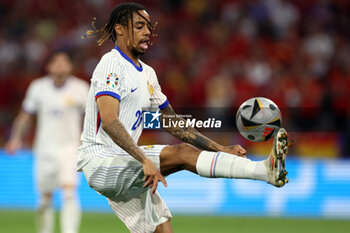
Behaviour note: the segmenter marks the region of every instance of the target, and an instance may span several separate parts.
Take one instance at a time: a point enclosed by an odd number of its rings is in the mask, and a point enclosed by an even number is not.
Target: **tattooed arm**
[[[165,128],[165,130],[180,140],[184,142],[189,143],[204,150],[211,151],[224,151],[229,153],[233,153],[241,156],[245,156],[246,152],[240,145],[226,146],[221,145],[206,137],[200,133],[195,129],[191,127],[179,127],[179,124],[176,124],[176,127],[173,126],[169,128]],[[162,115],[161,114],[162,119],[171,118],[172,121],[185,121],[182,117],[177,117],[175,111],[170,105],[161,111]]]
[[[145,176],[145,187],[149,185],[153,193],[156,191],[159,180],[166,186],[167,186],[166,182],[164,178],[160,173],[160,172],[154,164],[144,153],[138,146],[129,134],[119,119],[119,112],[120,102],[116,99],[110,96],[102,96],[97,99],[98,108],[100,115],[102,124],[102,128],[111,138],[114,142],[137,160],[142,163],[143,169]]]

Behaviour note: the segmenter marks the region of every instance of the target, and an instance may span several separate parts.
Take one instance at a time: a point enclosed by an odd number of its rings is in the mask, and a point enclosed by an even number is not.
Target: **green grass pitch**
[[[350,221],[346,220],[303,219],[281,218],[263,218],[241,217],[228,217],[188,216],[179,216],[175,215],[172,221],[174,232],[179,233],[268,233],[342,233],[349,232],[350,226]],[[128,231],[121,221],[115,217],[113,213],[84,213],[83,215],[80,233],[127,233]],[[12,211],[0,210],[0,232],[13,233],[35,233],[35,213],[27,211]],[[59,225],[56,221],[56,229],[55,233],[59,233]],[[57,221],[59,215],[56,213]]]

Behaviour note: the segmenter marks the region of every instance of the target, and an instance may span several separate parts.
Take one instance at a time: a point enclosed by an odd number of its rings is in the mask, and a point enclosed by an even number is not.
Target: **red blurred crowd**
[[[331,130],[349,132],[350,100],[350,2],[346,0],[218,0],[214,1],[206,0],[148,0],[140,1],[149,11],[152,21],[157,21],[156,35],[153,39],[153,45],[142,59],[155,69],[164,92],[173,106],[236,107],[249,98],[256,96],[264,96],[271,99],[288,113],[283,117],[293,119],[290,124],[297,128]],[[96,16],[96,27],[103,26],[114,6],[122,1],[104,0],[20,0],[1,0],[0,5],[0,131],[5,135],[14,116],[18,111],[27,86],[33,79],[43,75],[47,57],[54,50],[67,50],[72,54],[76,69],[74,74],[88,81],[101,55],[114,47],[111,42],[105,43],[102,47],[98,47],[94,39],[81,39]]]

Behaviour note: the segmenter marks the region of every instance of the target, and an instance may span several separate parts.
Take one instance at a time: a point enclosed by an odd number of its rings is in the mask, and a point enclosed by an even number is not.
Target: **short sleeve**
[[[169,102],[166,96],[162,91],[157,79],[157,77],[154,71],[153,72],[153,76],[154,92],[152,97],[153,99],[154,104],[156,104],[160,110],[165,109],[169,104]]]
[[[113,97],[121,101],[128,93],[126,85],[125,74],[125,68],[116,61],[112,59],[102,60],[95,71],[93,75],[92,82],[93,87],[94,85],[95,95],[95,100],[101,96],[108,95]]]
[[[38,87],[38,83],[35,81],[31,83],[26,92],[25,98],[24,99],[22,103],[22,109],[26,112],[30,114],[33,114],[37,112],[38,108],[38,96],[39,92],[37,91]]]

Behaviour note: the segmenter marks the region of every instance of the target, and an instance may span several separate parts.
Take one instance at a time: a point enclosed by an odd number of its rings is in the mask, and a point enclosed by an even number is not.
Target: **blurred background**
[[[185,172],[168,177],[169,188],[160,190],[171,210],[176,214],[247,216],[316,217],[350,218],[350,3],[346,0],[213,0],[147,0],[138,2],[147,7],[153,22],[158,22],[153,44],[142,59],[156,70],[163,91],[176,111],[183,113],[192,109],[232,109],[224,112],[234,121],[235,111],[245,100],[257,96],[264,96],[274,101],[282,111],[283,125],[296,142],[291,148],[287,167],[291,183],[283,189],[275,189],[259,182],[242,180],[211,180],[199,178]],[[75,67],[75,75],[88,81],[101,56],[114,47],[111,41],[99,47],[94,39],[81,39],[96,16],[96,27],[103,26],[114,6],[123,1],[103,0],[20,0],[0,0],[0,144],[1,148],[9,137],[11,124],[21,105],[26,89],[31,81],[45,74],[45,65],[50,52],[57,50],[67,50],[72,54]],[[32,132],[27,139],[24,150],[15,157],[10,157],[1,151],[0,159],[0,209],[35,209],[37,194],[33,184],[31,147],[33,138]],[[252,143],[244,139],[232,127],[220,132],[202,132],[206,135],[224,144],[242,144],[253,157],[259,159],[269,153],[272,142]],[[83,178],[79,189],[83,208],[87,211],[109,211],[107,203],[89,188]],[[171,144],[179,142],[161,131],[146,131],[140,140],[140,144]]]

